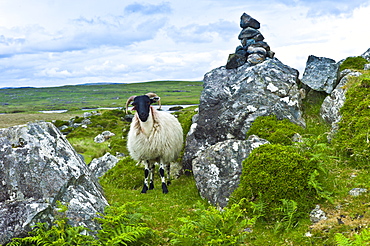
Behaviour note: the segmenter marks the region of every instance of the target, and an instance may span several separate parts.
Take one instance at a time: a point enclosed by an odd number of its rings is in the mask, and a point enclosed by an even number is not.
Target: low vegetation
[[[0,89],[0,113],[32,113],[40,111],[55,110],[66,110],[73,111],[85,109],[112,107],[124,107],[127,98],[133,95],[141,95],[150,92],[156,93],[162,97],[162,104],[175,105],[195,104],[199,104],[199,95],[202,89],[202,82],[176,81],[158,81],[156,82],[121,84],[101,84],[71,85],[58,87],[36,88],[16,88]]]
[[[361,56],[356,56],[358,57],[349,57],[343,61],[343,62],[340,66],[340,71],[342,71],[346,69],[361,70],[363,70],[365,64],[369,63],[366,59]]]
[[[98,231],[96,239],[85,238],[86,243],[92,240],[90,245],[342,245],[368,245],[370,238],[370,214],[368,210],[370,203],[370,192],[355,196],[348,195],[352,188],[363,188],[370,189],[369,156],[369,103],[370,88],[369,84],[370,72],[362,71],[365,75],[351,79],[346,102],[341,112],[343,117],[338,133],[331,143],[326,140],[331,127],[322,120],[319,115],[320,107],[325,95],[318,93],[307,97],[303,104],[307,127],[303,129],[285,120],[281,121],[272,116],[258,118],[248,133],[258,135],[269,140],[271,144],[262,146],[254,150],[244,162],[240,186],[232,195],[230,204],[223,211],[211,206],[198,193],[193,177],[184,175],[173,180],[169,194],[163,195],[160,189],[155,189],[144,195],[140,194],[144,169],[128,156],[122,158],[119,163],[102,177],[100,181],[110,205],[101,219],[102,230]],[[99,116],[91,117],[92,124],[85,128],[78,128],[69,133],[67,137],[77,151],[83,155],[88,164],[92,158],[101,156],[106,152],[128,154],[124,146],[129,123],[124,121],[124,113],[119,110],[106,110]],[[80,245],[75,243],[80,239],[79,228],[70,228],[62,216],[50,228],[40,224],[30,234],[28,239],[16,239],[9,245],[46,245],[51,241],[38,235],[58,233],[64,241],[56,241],[51,245]],[[191,124],[191,117],[196,113],[192,107],[177,113],[186,134]],[[309,220],[309,213],[317,203],[326,214],[327,219],[314,224]],[[93,137],[105,130],[109,130],[117,135],[101,145],[93,143]],[[291,140],[299,132],[298,142]],[[155,186],[159,187],[160,181],[157,175]],[[33,237],[37,237],[39,241],[28,241]]]

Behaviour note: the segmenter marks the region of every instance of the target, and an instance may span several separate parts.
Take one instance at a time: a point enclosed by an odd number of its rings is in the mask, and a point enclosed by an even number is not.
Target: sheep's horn
[[[128,107],[129,103],[133,101],[134,100],[136,96],[132,96],[130,97],[129,97],[126,103],[126,109],[125,107],[126,113],[127,115],[128,113]]]
[[[156,94],[151,92],[146,94],[149,98],[154,98],[159,99],[157,101],[159,105],[159,109],[161,109],[161,104],[160,97]]]

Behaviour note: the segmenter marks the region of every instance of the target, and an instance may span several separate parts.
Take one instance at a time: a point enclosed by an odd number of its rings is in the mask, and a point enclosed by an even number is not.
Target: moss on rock
[[[344,60],[340,66],[340,69],[338,70],[342,71],[346,69],[363,70],[365,64],[370,63],[366,59],[361,56],[356,56],[358,57],[349,57]]]
[[[295,133],[302,134],[303,128],[289,121],[288,119],[278,120],[274,114],[269,116],[262,116],[257,118],[253,123],[250,129],[247,133],[247,138],[251,135],[256,135],[262,138],[267,140],[271,143],[275,144],[290,145],[292,144],[292,138]]]
[[[348,89],[346,95],[346,100],[340,111],[342,118],[339,124],[339,128],[338,132],[333,140],[333,143],[339,155],[349,162],[351,166],[362,168],[364,167],[368,167],[370,162],[370,78],[362,76],[363,77],[353,78],[354,81]]]

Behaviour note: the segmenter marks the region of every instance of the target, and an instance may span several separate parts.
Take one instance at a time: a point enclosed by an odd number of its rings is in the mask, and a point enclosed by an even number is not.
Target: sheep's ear
[[[152,104],[157,102],[160,101],[160,97],[154,97],[150,99],[151,103]]]

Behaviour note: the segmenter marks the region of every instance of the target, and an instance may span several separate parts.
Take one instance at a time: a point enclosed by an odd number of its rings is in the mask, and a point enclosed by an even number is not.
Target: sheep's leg
[[[149,188],[148,187],[148,180],[150,173],[149,165],[149,161],[145,161],[144,177],[144,185],[142,190],[141,193],[146,193]]]
[[[150,190],[154,189],[154,169],[155,165],[154,163],[150,163],[149,166],[149,174],[150,172],[149,179],[150,177],[149,190]]]
[[[170,173],[170,164],[168,165],[166,165],[167,179],[167,185],[170,185],[171,184]]]
[[[162,189],[163,193],[166,193],[164,194],[168,193],[168,189],[166,184],[165,171],[164,166],[166,166],[162,163],[160,163],[160,166],[159,171],[161,179],[162,185]]]

